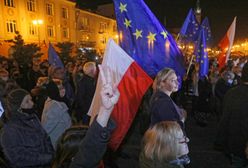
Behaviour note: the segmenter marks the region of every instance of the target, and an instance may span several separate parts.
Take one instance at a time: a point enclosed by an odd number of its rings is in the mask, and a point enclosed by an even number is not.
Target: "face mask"
[[[232,79],[228,79],[227,83],[231,85],[233,82],[233,80]]]

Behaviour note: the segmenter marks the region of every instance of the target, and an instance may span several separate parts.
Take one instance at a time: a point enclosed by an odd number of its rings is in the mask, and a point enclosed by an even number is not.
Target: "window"
[[[69,29],[67,28],[63,28],[62,30],[62,34],[63,38],[69,38]]]
[[[81,19],[80,30],[88,30],[89,28],[89,19],[86,17],[82,17]]]
[[[36,10],[36,0],[28,0],[27,3],[27,7],[28,11],[30,11],[35,12]]]
[[[54,7],[52,3],[47,3],[46,6],[46,14],[48,15],[52,15],[50,16],[54,15],[53,9]]]
[[[14,0],[4,0],[4,2],[5,6],[14,7]]]
[[[38,35],[38,33],[37,26],[32,23],[30,23],[29,26],[29,34],[32,35]]]
[[[14,20],[7,20],[7,24],[6,22],[7,28],[7,32],[10,33],[15,33],[16,31],[16,21]]]
[[[100,23],[99,33],[105,33],[107,29],[107,23],[103,22]]]
[[[68,8],[62,8],[62,18],[68,19]]]
[[[52,26],[47,26],[47,31],[48,37],[54,37],[55,35],[54,31],[54,27]]]

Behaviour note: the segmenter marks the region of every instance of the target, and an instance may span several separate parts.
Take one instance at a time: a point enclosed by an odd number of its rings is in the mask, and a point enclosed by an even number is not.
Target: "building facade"
[[[39,44],[43,52],[46,52],[43,48],[47,46],[48,42],[55,43],[68,41],[77,44],[76,46],[93,47],[100,51],[104,50],[108,38],[110,37],[114,38],[116,33],[116,24],[115,20],[75,8],[76,4],[74,2],[66,0],[0,0],[0,20],[2,20],[0,23],[0,50],[0,54],[7,56],[9,51],[5,51],[9,48],[10,44],[6,44],[5,40],[13,39],[16,31],[19,31],[26,43],[35,43]]]

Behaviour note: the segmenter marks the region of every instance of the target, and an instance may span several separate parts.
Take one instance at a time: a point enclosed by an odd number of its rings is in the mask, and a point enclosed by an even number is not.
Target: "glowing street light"
[[[41,26],[43,24],[43,20],[37,19],[39,20],[33,20],[32,23],[37,26],[38,30],[38,35],[39,47],[40,45],[40,24]]]

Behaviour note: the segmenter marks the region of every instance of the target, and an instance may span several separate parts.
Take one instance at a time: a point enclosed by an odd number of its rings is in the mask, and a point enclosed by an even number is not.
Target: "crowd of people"
[[[113,87],[107,79],[109,78],[95,62],[82,62],[78,60],[65,63],[65,67],[50,66],[47,60],[42,60],[34,57],[31,65],[25,66],[19,65],[16,61],[0,56],[0,113],[1,117],[0,124],[0,167],[27,167],[78,168],[108,167],[104,161],[109,157],[104,157],[111,134],[117,124],[111,118],[111,113],[120,96],[117,88]],[[208,115],[215,115],[219,123],[218,133],[215,143],[216,149],[221,150],[230,156],[232,165],[241,168],[247,165],[248,147],[245,146],[248,141],[248,116],[246,112],[248,108],[248,66],[246,58],[240,58],[227,61],[225,68],[219,69],[216,58],[210,61],[209,74],[205,76],[199,76],[199,65],[195,63],[191,66],[189,71],[186,75],[180,89],[176,73],[173,69],[166,67],[159,72],[155,78],[153,84],[145,96],[140,107],[141,111],[139,116],[145,117],[140,121],[142,126],[141,131],[144,135],[142,142],[139,160],[139,167],[144,168],[177,168],[186,166],[190,163],[187,132],[185,126],[188,113],[194,117],[198,125],[204,127],[208,124]],[[87,113],[90,107],[96,87],[96,81],[100,74],[104,86],[101,90],[101,107],[98,114],[91,124]],[[187,111],[184,102],[190,97],[192,101],[191,111]]]

